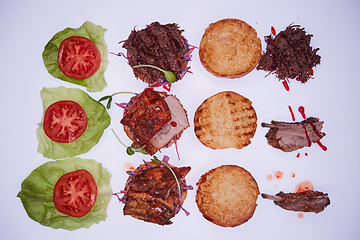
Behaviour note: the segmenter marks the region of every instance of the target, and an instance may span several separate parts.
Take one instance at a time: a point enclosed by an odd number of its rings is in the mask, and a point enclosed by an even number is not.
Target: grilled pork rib
[[[290,211],[309,212],[313,212],[317,213],[321,212],[330,204],[330,200],[328,194],[317,191],[310,190],[302,192],[294,193],[290,193],[278,192],[275,196],[266,194],[261,194],[262,197],[266,199],[274,200],[274,203],[282,208]]]
[[[312,143],[314,143],[318,141],[326,135],[325,133],[321,132],[322,127],[324,122],[319,120],[318,118],[310,117],[300,122],[295,122],[291,123],[275,121],[271,121],[271,124],[266,123],[262,123],[261,126],[270,128],[268,132],[265,136],[268,140],[268,144],[285,152],[290,152],[305,147],[310,147]]]

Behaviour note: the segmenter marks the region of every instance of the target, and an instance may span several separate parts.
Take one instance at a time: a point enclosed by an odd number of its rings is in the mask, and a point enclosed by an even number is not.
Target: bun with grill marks
[[[214,149],[220,149],[233,148],[240,149],[250,144],[251,143],[250,139],[254,136],[257,128],[257,116],[250,100],[243,96],[233,91],[225,91],[214,95],[203,101],[203,102],[196,110],[194,118],[194,128],[195,134],[201,143],[207,147]]]

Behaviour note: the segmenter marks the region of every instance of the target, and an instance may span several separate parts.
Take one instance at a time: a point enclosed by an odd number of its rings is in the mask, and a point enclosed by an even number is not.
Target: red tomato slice
[[[101,56],[99,51],[97,47],[90,39],[84,37],[75,36],[64,39],[61,43],[59,47],[58,56],[57,62],[60,69],[65,75],[71,78],[82,80],[91,77],[98,69],[100,65],[101,61]]]
[[[84,216],[91,210],[95,203],[97,196],[97,186],[93,177],[88,171],[81,169],[65,174],[59,178],[54,187],[53,196],[53,202],[55,206],[58,211],[67,215],[78,218]]]
[[[81,106],[77,103],[73,101],[66,100],[62,101],[59,101],[52,104],[47,108],[44,115],[43,128],[46,135],[52,140],[56,142],[63,143],[68,143],[76,140],[83,134],[86,129],[88,122],[87,116],[85,112]]]

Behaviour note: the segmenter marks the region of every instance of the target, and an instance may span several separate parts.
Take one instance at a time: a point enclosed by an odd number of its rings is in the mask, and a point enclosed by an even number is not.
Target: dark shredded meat
[[[291,123],[275,121],[271,121],[271,124],[266,123],[262,123],[261,126],[270,128],[268,132],[265,136],[268,140],[268,144],[285,152],[290,152],[305,147],[310,147],[312,143],[314,143],[318,141],[326,135],[325,133],[321,132],[322,127],[324,122],[319,120],[318,118],[310,117],[300,122],[293,122]]]
[[[190,60],[187,54],[190,50],[189,46],[186,40],[182,35],[183,30],[179,29],[178,25],[174,23],[162,25],[158,22],[153,22],[144,29],[138,31],[134,29],[124,43],[123,48],[127,49],[127,58],[131,67],[138,65],[148,64],[156,66],[165,70],[171,70],[176,76],[177,81],[182,78],[184,71],[186,71],[188,61]],[[164,80],[164,74],[160,71],[153,68],[145,67],[133,69],[136,77],[141,79],[148,84],[156,84]]]
[[[148,142],[156,133],[160,131],[165,124],[171,120],[171,114],[167,104],[163,98],[159,95],[160,94],[149,87],[142,92],[129,109],[124,112],[124,115],[120,122],[128,132],[132,134],[131,139],[133,140],[135,147],[142,146]]]
[[[274,39],[272,35],[265,36],[265,41],[267,44],[266,51],[262,56],[257,67],[257,70],[262,70],[267,71],[270,73],[274,73],[279,80],[287,80],[296,78],[303,83],[307,82],[311,78],[313,73],[312,68],[319,64],[321,58],[317,53],[320,48],[313,49],[310,45],[312,34],[306,34],[305,30],[298,25],[289,25],[285,30],[280,32]]]
[[[274,200],[274,203],[282,208],[290,211],[309,212],[313,212],[317,213],[321,212],[330,204],[330,200],[327,193],[323,193],[318,191],[309,190],[304,192],[294,193],[285,193],[281,191],[274,196],[266,194],[262,194],[263,198]]]
[[[128,215],[141,220],[154,223],[161,225],[168,225],[173,223],[169,220],[174,217],[179,210],[179,201],[177,185],[174,177],[167,167],[152,163],[153,167],[149,167],[145,164],[140,165],[134,172],[133,176],[129,177],[128,181],[125,187],[125,191],[127,191],[126,199],[126,203],[123,210],[124,215]],[[177,176],[179,182],[185,182],[185,177],[191,169],[190,167],[180,167],[182,168],[172,167],[173,170]],[[184,201],[186,194],[186,189],[181,190],[183,194],[182,201]],[[180,187],[185,187],[182,183]]]

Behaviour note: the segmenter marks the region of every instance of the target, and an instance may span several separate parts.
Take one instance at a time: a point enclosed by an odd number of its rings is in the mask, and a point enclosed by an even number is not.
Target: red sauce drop
[[[294,113],[290,105],[288,107],[292,117],[292,120],[295,121],[295,118]]]
[[[297,193],[302,192],[304,192],[310,190],[314,190],[314,185],[309,181],[304,181],[300,183],[296,186],[296,189],[295,189]]]
[[[305,131],[306,137],[309,147],[311,146],[311,141],[307,131],[306,128],[305,124],[302,124],[303,127]]]
[[[273,179],[273,176],[270,174],[269,173],[266,177],[267,180],[270,181]]]
[[[163,88],[169,92],[170,92],[172,84],[170,83],[167,85],[163,85]]]
[[[286,80],[282,81],[282,83],[283,85],[286,90],[287,91],[291,90],[290,89],[287,81]]]
[[[174,121],[171,121],[170,124],[172,127],[176,127],[177,125],[178,124]]]
[[[327,147],[323,145],[320,141],[317,141],[317,144],[325,151],[327,151]]]
[[[291,173],[291,177],[294,178],[296,176],[295,173]]]
[[[299,158],[300,157],[300,153],[298,153],[296,157]]]
[[[126,172],[129,171],[133,171],[135,169],[133,165],[130,163],[125,163],[124,167],[124,171]]]
[[[271,32],[273,35],[274,37],[276,35],[276,31],[274,27],[272,25],[271,27]]]
[[[298,217],[301,218],[305,217],[304,216],[304,213],[298,213]]]
[[[302,106],[301,105],[298,109],[298,110],[301,114],[304,119],[306,119],[305,110],[306,109]]]
[[[274,175],[275,178],[277,179],[281,179],[283,177],[283,173],[280,171],[276,171]]]

